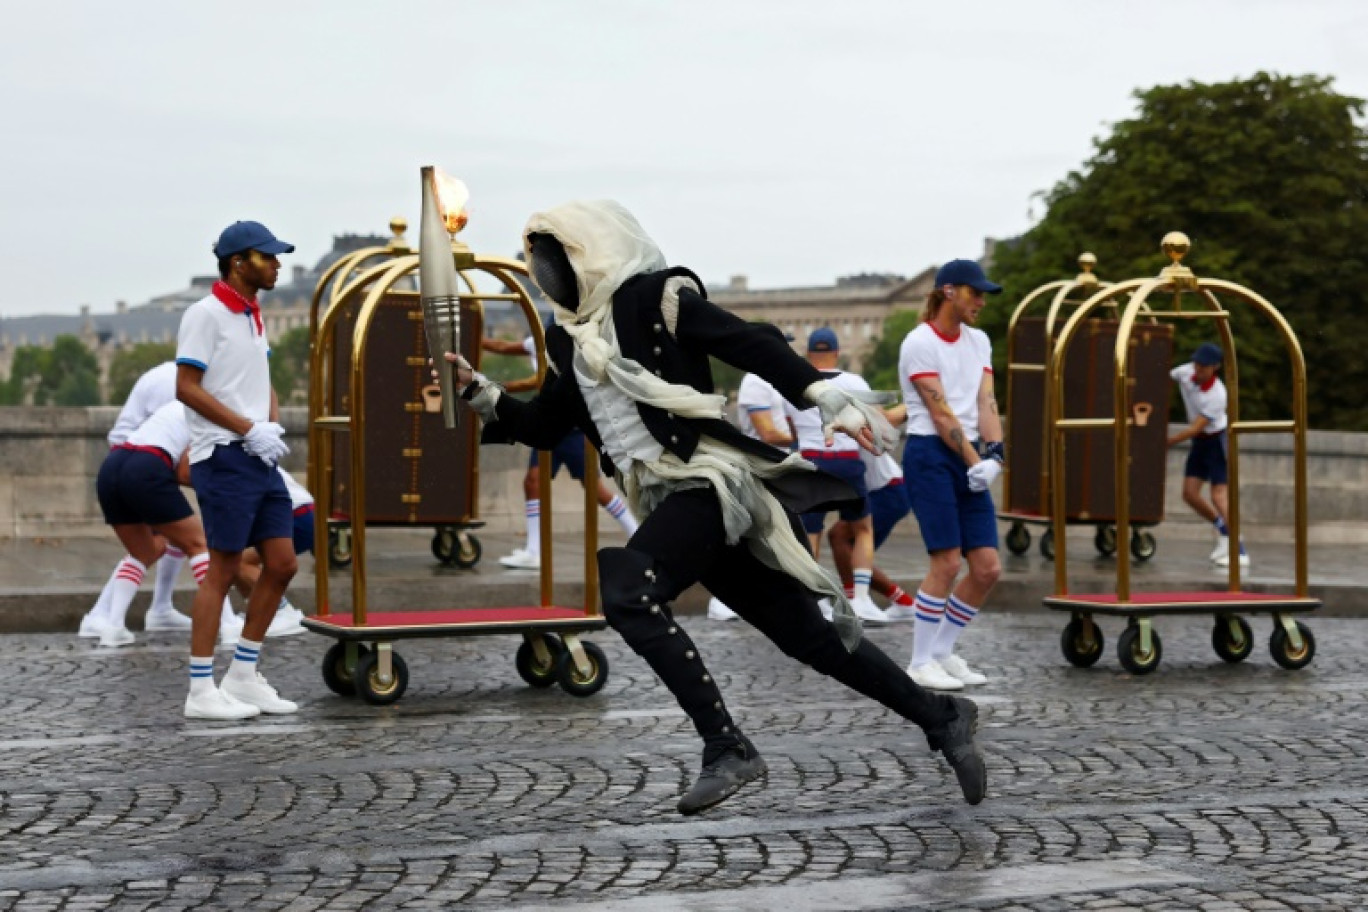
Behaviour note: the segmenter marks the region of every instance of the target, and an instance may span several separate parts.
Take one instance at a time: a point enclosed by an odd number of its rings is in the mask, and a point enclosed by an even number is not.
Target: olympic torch
[[[452,249],[453,236],[466,224],[465,205],[468,199],[468,191],[464,183],[445,174],[438,167],[422,167],[422,201],[419,254],[420,295],[426,338],[430,356],[438,377],[445,426],[449,429],[457,428],[458,418],[453,365],[444,358],[447,352],[461,354],[459,281]]]

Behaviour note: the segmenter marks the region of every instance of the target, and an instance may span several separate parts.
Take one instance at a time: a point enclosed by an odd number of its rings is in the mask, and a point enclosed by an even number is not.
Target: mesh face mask
[[[531,253],[531,273],[534,280],[543,293],[566,309],[576,312],[580,303],[577,277],[563,246],[554,236],[544,233],[533,233],[529,238]]]

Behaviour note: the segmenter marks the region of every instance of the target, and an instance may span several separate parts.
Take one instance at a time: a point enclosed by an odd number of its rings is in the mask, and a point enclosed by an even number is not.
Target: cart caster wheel
[[[1253,646],[1253,636],[1251,627],[1243,617],[1217,617],[1212,633],[1212,646],[1217,655],[1227,663],[1239,663],[1251,654]],[[1230,624],[1232,620],[1237,624],[1238,632],[1232,630]]]
[[[1098,526],[1094,540],[1095,548],[1102,557],[1111,557],[1117,552],[1117,532],[1115,526]]]
[[[602,650],[594,644],[587,642],[581,643],[592,667],[588,675],[581,675],[576,666],[571,653],[567,647],[557,658],[556,678],[562,689],[573,696],[586,697],[598,692],[606,683],[609,670],[608,660]]]
[[[1118,641],[1118,657],[1121,664],[1126,670],[1135,675],[1144,675],[1153,672],[1158,666],[1162,657],[1162,643],[1157,631],[1151,628],[1150,641],[1150,650],[1147,654],[1140,651],[1140,629],[1138,624],[1130,624],[1122,633]]]
[[[1061,633],[1061,648],[1065,658],[1074,666],[1082,668],[1091,667],[1099,660],[1104,650],[1105,641],[1100,627],[1094,621],[1092,625],[1094,633],[1090,640],[1086,637],[1084,620],[1073,617]]]
[[[375,651],[368,651],[359,658],[353,674],[353,686],[364,701],[373,705],[388,705],[400,700],[408,685],[409,675],[406,665],[398,653],[391,651],[392,676],[389,682],[381,682],[379,678],[378,655]]]
[[[562,641],[554,635],[544,635],[544,639],[550,653],[549,660],[544,665],[539,663],[533,645],[526,641],[519,645],[515,658],[515,666],[521,678],[529,685],[539,688],[547,688],[556,683],[558,678],[560,656],[567,651]]]
[[[330,566],[337,569],[342,569],[350,566],[352,562],[351,536],[349,531],[345,532],[334,527],[330,527],[328,533],[328,553]]]
[[[357,693],[353,677],[353,670],[347,667],[346,643],[337,642],[326,651],[322,664],[322,675],[326,686],[333,692],[341,696],[353,696]],[[361,657],[368,653],[369,649],[363,644],[357,644],[358,664]]]
[[[1025,555],[1029,550],[1031,542],[1031,536],[1029,530],[1021,523],[1013,523],[1005,538],[1005,543],[1010,552],[1018,556]]]
[[[1055,558],[1054,533],[1053,529],[1048,529],[1042,535],[1039,545],[1041,555],[1052,562]]]
[[[470,569],[476,566],[482,556],[482,547],[477,537],[467,532],[464,536],[457,530],[450,527],[439,527],[434,534],[431,544],[433,556],[444,565],[457,567],[463,569]]]
[[[1131,554],[1138,561],[1149,561],[1157,551],[1157,541],[1149,531],[1137,530],[1132,535],[1130,545]]]
[[[1273,658],[1278,665],[1289,670],[1298,670],[1309,664],[1314,657],[1316,648],[1315,639],[1310,629],[1298,620],[1296,626],[1303,642],[1300,650],[1293,649],[1286,630],[1279,623],[1274,627],[1270,642],[1270,650]]]

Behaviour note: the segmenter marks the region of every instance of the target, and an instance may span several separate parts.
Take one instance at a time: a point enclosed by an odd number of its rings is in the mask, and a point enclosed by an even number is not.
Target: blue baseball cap
[[[267,255],[275,255],[294,252],[295,246],[277,239],[262,223],[251,221],[238,221],[224,229],[213,248],[216,257],[223,258],[250,250],[255,250]]]
[[[1210,342],[1204,342],[1196,349],[1191,360],[1198,365],[1207,366],[1220,365],[1223,361],[1223,352],[1219,346]]]
[[[944,264],[938,269],[935,279],[935,286],[939,288],[945,285],[966,285],[984,293],[997,294],[1002,291],[1002,286],[988,280],[981,266],[976,261],[965,259],[956,259]]]
[[[808,352],[832,352],[840,350],[838,338],[834,330],[828,327],[822,327],[813,331],[808,338],[807,348]]]

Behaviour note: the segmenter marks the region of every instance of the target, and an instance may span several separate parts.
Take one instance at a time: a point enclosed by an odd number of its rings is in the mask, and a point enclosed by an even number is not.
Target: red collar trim
[[[928,324],[935,334],[942,340],[953,345],[961,337],[962,331],[957,333],[953,336],[949,336],[941,332],[937,326],[932,322],[928,321]]]
[[[1202,384],[1199,384],[1199,389],[1204,392],[1208,392],[1215,384],[1219,376],[1213,373],[1209,380]]]
[[[233,313],[251,313],[258,334],[265,334],[259,304],[242,296],[237,290],[223,280],[214,281],[211,291],[213,295]]]

